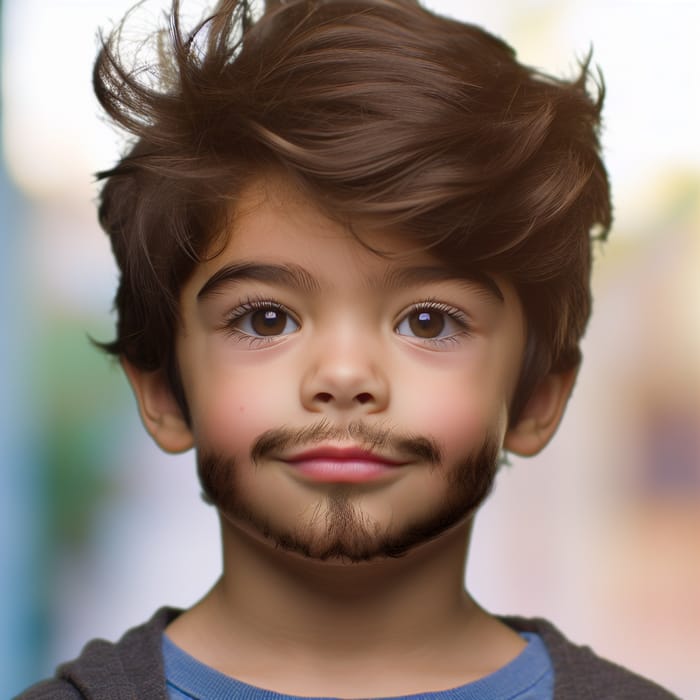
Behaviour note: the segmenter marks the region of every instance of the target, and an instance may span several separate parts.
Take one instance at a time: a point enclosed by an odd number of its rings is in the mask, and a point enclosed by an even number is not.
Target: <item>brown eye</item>
[[[431,310],[417,310],[408,315],[408,322],[410,329],[415,336],[425,338],[433,338],[439,335],[443,330],[445,326],[445,318],[442,312]]]
[[[438,342],[453,340],[458,336],[469,332],[469,323],[463,313],[453,307],[441,304],[435,306],[431,304],[422,306],[416,306],[407,312],[395,328],[397,334],[415,339]]]
[[[283,311],[276,309],[266,309],[253,312],[250,317],[250,324],[255,333],[259,335],[277,335],[283,332],[287,324],[288,318],[287,314]]]
[[[269,305],[248,311],[237,318],[232,325],[241,333],[255,337],[271,337],[289,334],[298,329],[299,325],[286,310],[280,307]]]

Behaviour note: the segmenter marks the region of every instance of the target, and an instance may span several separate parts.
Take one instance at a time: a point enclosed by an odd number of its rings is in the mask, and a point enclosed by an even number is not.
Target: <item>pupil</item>
[[[409,324],[413,333],[420,337],[436,337],[444,328],[444,319],[441,313],[426,311],[421,311],[412,315]]]
[[[286,325],[286,313],[272,309],[255,311],[251,319],[251,324],[256,333],[263,335],[275,335],[281,333],[284,329]]]

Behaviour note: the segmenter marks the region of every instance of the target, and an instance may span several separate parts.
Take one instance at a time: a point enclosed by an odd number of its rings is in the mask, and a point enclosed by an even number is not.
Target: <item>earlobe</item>
[[[553,436],[562,417],[576,378],[578,367],[564,372],[549,374],[540,381],[521,413],[516,423],[507,430],[503,448],[521,456],[531,456],[543,449]]]
[[[146,371],[134,366],[127,358],[121,357],[121,364],[134,392],[142,421],[147,431],[163,451],[173,453],[184,452],[192,447],[194,442],[192,433],[172,392],[163,370]]]

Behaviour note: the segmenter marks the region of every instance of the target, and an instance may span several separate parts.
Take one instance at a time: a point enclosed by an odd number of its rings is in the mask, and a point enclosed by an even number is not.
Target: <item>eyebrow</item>
[[[302,267],[291,264],[266,264],[242,262],[225,266],[212,275],[198,292],[197,299],[201,300],[216,293],[223,285],[243,281],[261,281],[295,288],[308,292],[314,292],[320,290],[320,284]]]
[[[417,266],[392,269],[385,277],[382,283],[385,288],[392,289],[403,288],[416,285],[443,281],[448,282],[455,282],[472,287],[476,285],[484,290],[490,296],[502,303],[505,299],[502,290],[491,276],[481,271],[469,270],[458,272],[442,266]]]
[[[306,292],[318,292],[321,288],[320,283],[303,267],[292,264],[268,264],[249,262],[241,262],[225,266],[213,274],[202,287],[197,295],[197,299],[201,300],[213,295],[224,285],[244,281],[260,281],[289,287]],[[367,285],[391,290],[441,281],[462,283],[471,287],[477,285],[491,297],[501,302],[505,301],[503,293],[493,278],[484,272],[472,270],[458,273],[442,266],[415,266],[395,268],[388,272],[378,284],[372,280],[365,280]]]

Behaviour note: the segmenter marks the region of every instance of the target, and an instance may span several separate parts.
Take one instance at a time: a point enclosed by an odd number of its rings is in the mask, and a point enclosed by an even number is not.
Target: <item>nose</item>
[[[313,412],[356,414],[369,414],[383,411],[389,403],[389,384],[381,348],[378,343],[369,341],[368,335],[347,329],[344,333],[322,339],[317,338],[301,383],[301,401],[306,409]]]

